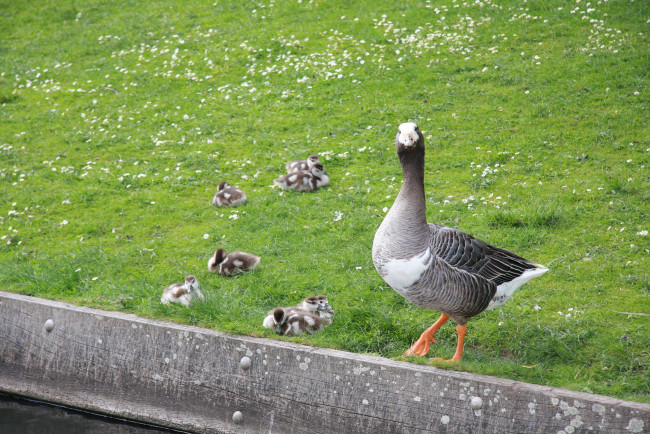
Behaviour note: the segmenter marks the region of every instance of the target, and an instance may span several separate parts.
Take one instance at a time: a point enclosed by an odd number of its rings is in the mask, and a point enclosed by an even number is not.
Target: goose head
[[[424,138],[417,125],[412,122],[401,123],[398,129],[398,132],[396,138],[396,144],[398,155],[416,150],[424,150]]]
[[[215,251],[214,258],[214,265],[216,265],[221,264],[224,260],[226,256],[227,252],[224,248],[220,248]]]
[[[287,316],[285,311],[281,308],[276,308],[273,312],[273,321],[275,325],[275,328],[277,333],[281,333],[282,325],[286,322]]]
[[[322,164],[318,163],[315,163],[311,168],[311,172],[314,176],[321,177],[325,174],[324,168]]]
[[[316,298],[318,298],[318,306],[317,310],[322,311],[328,312],[333,311],[332,306],[329,304],[327,296],[323,295],[320,295]]]
[[[305,298],[301,304],[298,306],[302,309],[308,312],[312,313],[316,312],[319,306],[319,301],[317,297],[313,296],[308,296],[310,297]]]
[[[308,157],[307,162],[308,168],[310,168],[314,166],[315,164],[319,163],[319,156],[314,154]]]
[[[224,189],[225,188],[229,187],[229,184],[226,182],[221,182],[218,186],[218,191],[220,191]]]
[[[197,279],[192,275],[188,275],[185,279],[185,284],[188,290],[188,292],[193,292],[191,291],[197,290],[199,285]]]

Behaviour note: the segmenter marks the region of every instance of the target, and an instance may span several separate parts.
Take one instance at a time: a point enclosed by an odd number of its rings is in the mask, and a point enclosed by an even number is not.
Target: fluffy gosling
[[[205,299],[199,288],[199,281],[192,275],[188,275],[184,282],[176,283],[170,285],[164,289],[161,299],[161,303],[167,305],[180,302],[184,306],[189,306],[193,300],[198,299],[203,300]]]
[[[231,276],[255,269],[260,262],[261,258],[246,252],[239,251],[235,251],[228,254],[226,250],[220,247],[208,261],[208,270],[212,272],[216,272],[224,276]]]
[[[231,186],[226,182],[221,182],[218,187],[217,191],[214,196],[212,201],[212,205],[219,206],[237,206],[242,204],[246,202],[247,198],[245,193],[240,189],[236,187]]]

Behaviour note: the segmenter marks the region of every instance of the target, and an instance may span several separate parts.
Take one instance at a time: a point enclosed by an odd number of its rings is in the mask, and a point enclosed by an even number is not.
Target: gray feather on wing
[[[518,277],[528,269],[537,268],[535,264],[513,253],[486,243],[460,230],[429,223],[432,236],[432,250],[440,258],[451,266],[482,277],[492,282],[496,285],[511,281]]]

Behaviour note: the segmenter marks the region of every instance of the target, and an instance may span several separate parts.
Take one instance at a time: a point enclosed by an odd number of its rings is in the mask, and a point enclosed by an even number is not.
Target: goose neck
[[[407,221],[416,226],[426,226],[426,211],[424,187],[424,153],[416,152],[399,155],[400,162],[402,166],[404,181],[396,200],[398,207],[402,212],[400,218],[403,221]]]

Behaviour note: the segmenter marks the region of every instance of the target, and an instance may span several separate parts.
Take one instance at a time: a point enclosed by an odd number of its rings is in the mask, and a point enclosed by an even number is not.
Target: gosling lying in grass
[[[331,324],[334,312],[328,302],[326,296],[308,296],[301,303],[296,306],[284,307],[274,309],[268,312],[263,322],[264,328],[274,329],[281,334],[288,334],[279,332],[278,325],[278,319],[276,317],[278,309],[284,311],[287,318],[285,323],[290,323],[294,327],[300,328],[301,321],[311,322],[311,317],[316,317],[320,322],[319,329],[329,324]],[[289,320],[294,314],[299,316],[289,321]],[[298,333],[288,333],[291,334],[300,334]]]
[[[228,254],[226,250],[220,247],[208,261],[208,270],[212,272],[216,272],[224,276],[230,276],[243,273],[255,269],[260,262],[261,258],[246,252],[239,251],[235,251]]]
[[[319,188],[329,184],[329,177],[320,163],[317,163],[307,171],[300,171],[287,174],[280,177],[274,180],[274,184],[285,190],[292,190],[300,192],[305,191],[314,191]]]
[[[242,204],[246,202],[247,198],[245,193],[237,187],[230,186],[227,182],[221,182],[218,187],[217,191],[213,198],[212,204],[216,206],[237,206]]]
[[[304,333],[311,335],[315,331],[320,330],[332,322],[331,320],[323,319],[316,315],[307,312],[303,310],[286,310],[282,308],[277,308],[272,312],[273,327],[278,334],[285,335],[300,335]]]
[[[161,299],[161,303],[167,305],[171,303],[180,303],[184,306],[189,306],[193,300],[197,299],[204,300],[205,298],[199,289],[199,281],[192,275],[188,275],[184,282],[176,283],[170,285],[164,289]]]

